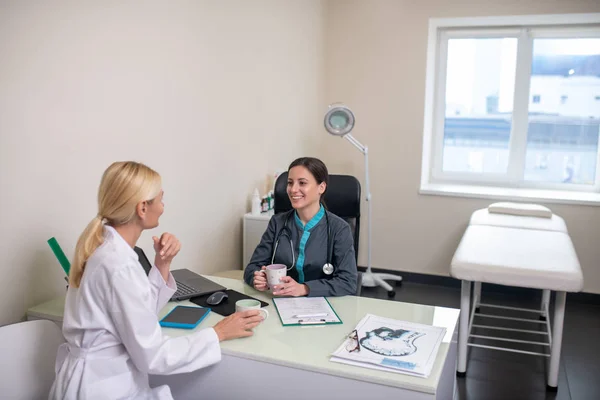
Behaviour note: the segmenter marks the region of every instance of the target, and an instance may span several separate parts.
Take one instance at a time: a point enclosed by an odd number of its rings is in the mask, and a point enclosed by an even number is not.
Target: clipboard
[[[273,303],[278,313],[281,322],[283,326],[300,326],[323,325],[330,325],[343,324],[343,322],[326,297],[286,297],[284,298],[273,298]]]

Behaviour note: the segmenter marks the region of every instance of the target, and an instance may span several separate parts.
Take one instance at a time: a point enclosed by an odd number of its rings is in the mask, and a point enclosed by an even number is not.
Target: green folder
[[[47,241],[66,274],[67,276],[69,275],[70,267],[70,263],[61,248],[54,236]]]

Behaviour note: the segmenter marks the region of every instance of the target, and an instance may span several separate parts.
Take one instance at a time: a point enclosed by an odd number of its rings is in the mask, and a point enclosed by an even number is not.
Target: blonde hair
[[[107,168],[102,177],[98,194],[98,214],[87,226],[79,238],[75,249],[75,253],[69,276],[69,284],[74,287],[79,287],[85,268],[87,260],[104,241],[103,232],[103,226],[105,222],[113,227],[129,223],[134,220],[137,214],[137,204],[143,201],[151,201],[161,193],[161,179],[158,173],[145,165],[137,162],[129,161],[127,162],[115,162]]]

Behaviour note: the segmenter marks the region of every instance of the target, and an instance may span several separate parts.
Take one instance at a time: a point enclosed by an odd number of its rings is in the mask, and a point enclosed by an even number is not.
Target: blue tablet
[[[184,306],[179,305],[174,308],[160,321],[160,325],[164,327],[174,328],[193,329],[210,313],[211,309],[202,307]]]

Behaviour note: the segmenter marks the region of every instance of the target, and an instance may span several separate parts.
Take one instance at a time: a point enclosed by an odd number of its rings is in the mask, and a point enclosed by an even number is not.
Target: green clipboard
[[[331,321],[321,320],[318,318],[307,318],[306,320],[298,319],[298,321],[291,322],[285,323],[283,319],[282,314],[276,302],[287,299],[297,299],[299,300],[303,298],[279,298],[275,297],[272,299],[275,307],[278,313],[279,318],[283,326],[299,326],[332,325],[343,324],[343,322],[329,301],[326,297],[322,297],[325,301],[337,319],[337,321]],[[309,298],[304,298],[305,299],[311,299]]]

